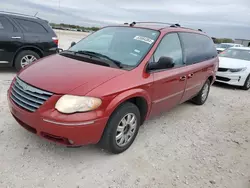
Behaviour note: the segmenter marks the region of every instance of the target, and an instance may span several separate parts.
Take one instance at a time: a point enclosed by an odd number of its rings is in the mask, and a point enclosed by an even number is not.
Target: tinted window
[[[178,35],[179,34],[173,33],[169,34],[167,34],[161,41],[154,54],[154,61],[157,62],[162,56],[171,57],[173,60],[175,64],[175,66],[181,66],[183,65],[182,50],[180,42]]]
[[[47,31],[43,26],[38,23],[31,21],[19,19],[16,19],[16,20],[22,27],[26,32],[35,33],[47,33]]]
[[[192,64],[202,62],[213,58],[217,56],[217,52],[214,44],[212,39],[204,35],[192,33],[180,33],[180,36],[183,43],[185,56],[186,58],[186,64]]]
[[[8,19],[2,16],[0,16],[0,32],[3,31],[13,32],[13,25],[7,20]]]

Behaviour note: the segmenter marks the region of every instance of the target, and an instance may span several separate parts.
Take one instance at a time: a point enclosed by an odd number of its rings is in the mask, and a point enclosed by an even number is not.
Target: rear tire
[[[107,124],[103,134],[102,138],[99,143],[101,148],[105,149],[114,154],[118,154],[123,152],[129,148],[131,146],[135,139],[138,133],[139,128],[141,119],[139,110],[135,104],[128,102],[126,102],[118,107],[113,113],[110,118]]]
[[[203,86],[201,90],[198,94],[198,95],[193,98],[192,101],[194,104],[199,105],[203,105],[206,101],[208,97],[210,89],[211,84],[209,80],[207,80]]]
[[[250,88],[250,75],[249,75],[246,80],[244,86],[241,88],[244,90],[249,90]]]
[[[17,71],[19,71],[26,66],[40,58],[40,57],[36,52],[29,50],[26,50],[19,52],[15,59],[15,60],[14,64]]]

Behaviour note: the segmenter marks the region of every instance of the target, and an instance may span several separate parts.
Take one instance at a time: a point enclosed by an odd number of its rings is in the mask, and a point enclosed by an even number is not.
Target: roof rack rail
[[[11,15],[14,15],[26,17],[35,18],[40,19],[38,17],[30,15],[19,13],[12,12],[4,11],[0,11],[0,13]]]
[[[195,29],[184,27],[183,27],[179,24],[177,23],[175,24],[163,22],[135,22],[135,21],[129,24],[130,23],[124,23],[124,25],[130,25],[128,26],[132,27],[137,24],[157,24],[168,25],[170,27],[178,27],[186,29],[196,30]],[[203,31],[202,29],[198,29],[198,31],[203,32]],[[165,28],[167,27],[163,27],[162,29]]]
[[[171,26],[172,25],[178,25],[180,24],[175,24],[163,22],[135,22],[135,21],[131,23],[128,25],[133,26],[137,24],[156,24],[167,25]],[[126,25],[129,23],[124,23]]]
[[[173,24],[169,27],[181,27],[181,25],[179,24]]]

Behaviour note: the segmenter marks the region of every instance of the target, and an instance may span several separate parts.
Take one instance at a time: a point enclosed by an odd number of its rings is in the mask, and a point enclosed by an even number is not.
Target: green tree
[[[218,43],[234,43],[234,40],[229,38],[217,38],[213,40],[215,41],[213,42]]]
[[[99,27],[86,27],[77,25],[69,24],[61,23],[59,24],[55,23],[51,23],[49,24],[53,27],[65,27],[69,28],[80,29],[84,31],[85,30],[89,30],[96,31],[100,29]]]

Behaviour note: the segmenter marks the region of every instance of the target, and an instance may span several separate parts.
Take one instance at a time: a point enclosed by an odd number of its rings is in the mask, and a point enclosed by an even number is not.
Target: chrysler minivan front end
[[[78,146],[88,144],[94,144],[98,142],[102,134],[104,127],[106,124],[108,117],[102,116],[98,116],[94,110],[101,105],[101,99],[67,95],[59,95],[36,88],[24,82],[16,76],[8,92],[8,100],[11,113],[20,125],[29,131],[51,141],[70,146]],[[80,102],[81,106],[76,104]]]

